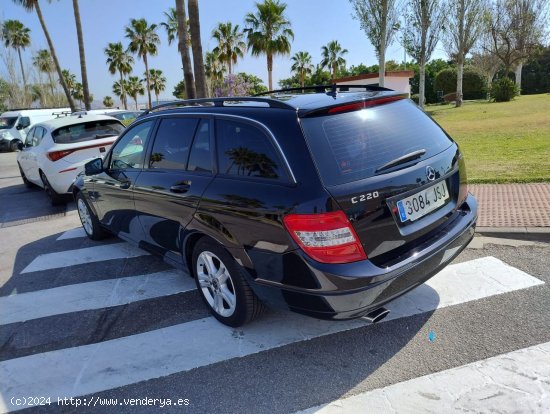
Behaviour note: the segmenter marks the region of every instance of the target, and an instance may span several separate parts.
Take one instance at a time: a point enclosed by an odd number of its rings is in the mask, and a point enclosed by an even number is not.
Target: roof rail
[[[313,90],[317,93],[321,93],[329,91],[332,94],[336,93],[337,88],[341,91],[347,91],[350,89],[366,89],[372,91],[392,91],[394,90],[378,86],[366,84],[362,85],[333,84],[329,85],[317,85],[300,87],[288,88],[281,89],[264,92],[254,95],[256,97],[286,92],[309,91]]]
[[[177,100],[158,105],[144,111],[140,116],[143,116],[160,109],[172,108],[191,106],[204,106],[207,104],[211,104],[210,106],[223,107],[225,102],[254,102],[265,103],[269,105],[269,107],[275,108],[296,110],[296,108],[278,100],[267,98],[265,98],[243,96],[241,97],[230,97],[208,98],[181,100]]]

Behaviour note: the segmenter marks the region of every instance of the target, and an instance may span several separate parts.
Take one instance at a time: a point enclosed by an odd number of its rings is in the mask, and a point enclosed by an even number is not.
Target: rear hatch
[[[379,265],[388,265],[405,251],[409,251],[440,230],[456,213],[457,208],[466,195],[465,176],[462,158],[457,146],[443,130],[411,101],[395,96],[338,106],[303,117],[301,123],[311,152],[324,185],[348,217],[369,259]]]
[[[52,132],[52,137],[55,143],[53,147],[49,149],[47,156],[51,161],[58,161],[63,164],[74,166],[81,166],[86,162],[92,159],[100,157],[107,153],[110,147],[124,129],[124,127],[117,119],[102,119],[85,122],[82,122],[62,127]]]

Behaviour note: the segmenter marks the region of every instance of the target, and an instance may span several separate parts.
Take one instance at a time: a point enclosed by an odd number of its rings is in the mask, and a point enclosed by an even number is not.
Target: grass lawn
[[[521,96],[508,103],[467,102],[460,108],[456,108],[452,105],[441,105],[427,106],[426,110],[459,144],[465,156],[469,182],[476,183],[545,182],[550,182],[550,94]]]

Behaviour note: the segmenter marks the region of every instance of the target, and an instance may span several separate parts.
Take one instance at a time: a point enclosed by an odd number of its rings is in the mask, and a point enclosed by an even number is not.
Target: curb
[[[485,236],[524,240],[550,242],[550,227],[476,227],[476,233]]]

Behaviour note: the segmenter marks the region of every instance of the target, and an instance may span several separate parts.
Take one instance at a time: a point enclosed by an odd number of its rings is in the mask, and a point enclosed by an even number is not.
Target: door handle
[[[188,192],[190,188],[190,185],[188,184],[181,184],[179,185],[174,185],[170,187],[170,192],[182,194]]]
[[[130,188],[131,184],[131,181],[127,180],[129,181],[121,181],[120,184],[120,189],[126,189]]]

